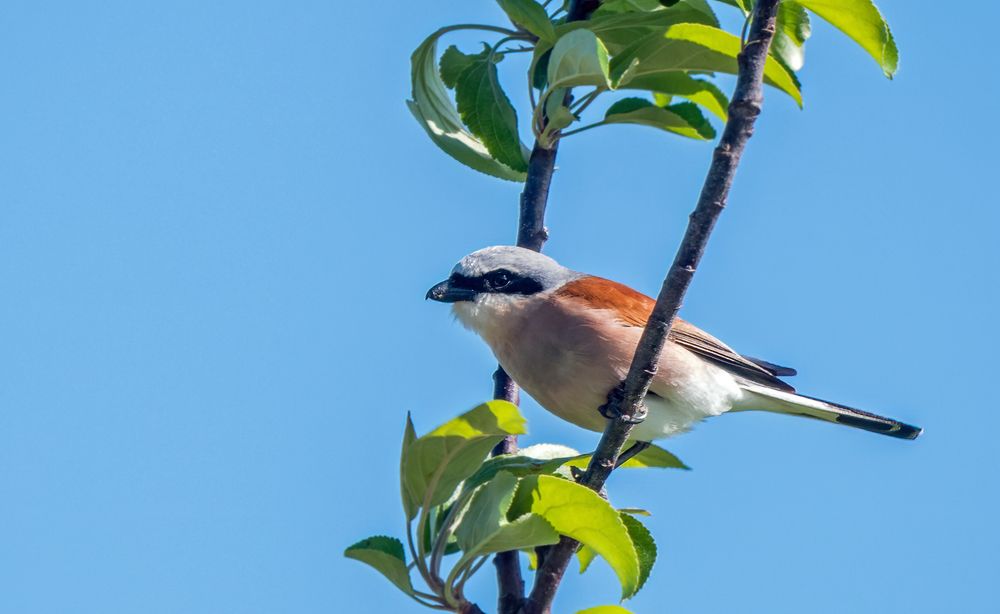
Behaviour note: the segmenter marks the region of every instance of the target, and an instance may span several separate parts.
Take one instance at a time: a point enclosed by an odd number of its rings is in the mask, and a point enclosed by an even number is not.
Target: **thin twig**
[[[656,372],[660,353],[666,342],[670,328],[703,253],[712,230],[725,205],[738,164],[761,108],[763,71],[769,47],[775,31],[775,20],[780,0],[757,0],[747,43],[738,56],[738,78],[724,132],[716,149],[696,207],[692,214],[684,237],[662,286],[655,305],[640,340],[627,377],[615,394],[609,395],[612,400],[609,413],[620,417],[609,421],[581,482],[594,490],[600,490],[613,469],[618,456],[636,421],[646,413],[642,401]],[[565,537],[548,552],[537,572],[534,586],[524,605],[527,614],[549,614],[556,591],[578,543]]]

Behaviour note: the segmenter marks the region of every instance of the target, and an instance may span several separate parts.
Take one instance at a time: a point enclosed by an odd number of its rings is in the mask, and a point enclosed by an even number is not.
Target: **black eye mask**
[[[450,276],[449,283],[452,287],[470,290],[480,293],[488,293],[518,295],[530,295],[541,291],[543,287],[537,280],[503,269],[498,269],[475,277],[470,277],[455,273]]]

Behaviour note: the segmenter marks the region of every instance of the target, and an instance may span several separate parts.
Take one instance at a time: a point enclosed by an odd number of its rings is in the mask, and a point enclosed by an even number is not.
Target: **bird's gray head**
[[[466,301],[474,301],[489,294],[516,297],[524,297],[552,290],[579,275],[560,265],[550,257],[534,251],[514,246],[493,246],[476,251],[462,258],[454,267],[449,278],[431,288],[425,297],[433,300],[452,303]]]
[[[425,297],[439,302],[454,303],[455,314],[464,325],[483,334],[485,326],[502,325],[502,320],[519,306],[560,287],[567,282],[581,275],[564,267],[551,258],[535,251],[513,246],[495,246],[482,249],[465,256],[455,265],[448,279],[433,286]]]

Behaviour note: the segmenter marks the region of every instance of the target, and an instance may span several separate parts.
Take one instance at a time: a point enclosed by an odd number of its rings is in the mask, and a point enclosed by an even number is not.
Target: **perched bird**
[[[483,338],[507,373],[548,411],[587,430],[603,431],[606,421],[601,412],[610,392],[625,378],[641,334],[654,305],[653,299],[620,283],[570,270],[544,254],[513,246],[493,246],[468,254],[455,266],[449,278],[430,288],[425,298],[452,304],[456,319]],[[795,375],[794,370],[740,354],[716,338],[678,318],[674,322],[644,403],[649,411],[646,419],[635,427],[631,438],[642,443],[683,432],[702,419],[731,411],[760,410],[810,417],[904,439],[915,439],[923,430],[896,420],[797,393],[779,377]]]

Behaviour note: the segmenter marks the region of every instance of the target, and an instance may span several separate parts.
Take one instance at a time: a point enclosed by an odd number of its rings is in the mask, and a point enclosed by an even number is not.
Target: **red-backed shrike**
[[[626,375],[641,334],[654,305],[653,299],[617,282],[572,271],[543,254],[509,245],[481,249],[461,259],[447,279],[428,290],[427,298],[451,304],[458,320],[485,340],[506,372],[546,409],[565,420],[589,430],[602,431],[606,423],[599,409]],[[702,419],[731,411],[762,410],[810,417],[904,439],[916,439],[922,429],[888,418],[799,394],[779,377],[794,375],[794,370],[739,354],[722,342],[679,318],[674,322],[644,403],[649,414],[633,431],[632,438],[643,443],[683,432]]]

